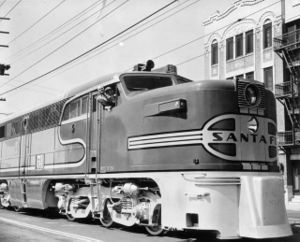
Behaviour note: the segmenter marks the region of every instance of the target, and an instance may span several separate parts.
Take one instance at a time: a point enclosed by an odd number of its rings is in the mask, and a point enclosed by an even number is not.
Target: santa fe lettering
[[[213,139],[212,141],[216,142],[220,142],[224,141],[225,142],[244,142],[249,143],[247,142],[258,143],[262,143],[267,144],[267,140],[265,136],[264,135],[250,134],[246,134],[242,133],[239,135],[238,135],[234,133],[229,133],[229,134],[225,136],[223,132],[213,132],[212,134],[214,138]],[[276,140],[274,136],[270,136],[270,144],[275,144]]]

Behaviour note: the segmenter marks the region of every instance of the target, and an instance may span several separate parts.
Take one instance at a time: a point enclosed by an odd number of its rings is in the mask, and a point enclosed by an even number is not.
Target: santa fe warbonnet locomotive
[[[151,66],[138,65],[133,72],[110,75],[87,83],[70,91],[63,98],[43,107],[20,114],[6,120],[0,124],[0,187],[1,207],[46,209],[55,208],[70,220],[85,218],[90,216],[100,220],[102,225],[108,227],[115,222],[126,226],[139,225],[144,226],[150,234],[156,235],[165,230],[215,230],[221,238],[248,237],[258,238],[281,237],[292,235],[287,219],[283,195],[283,181],[277,165],[275,100],[273,94],[259,82],[245,79],[235,80],[211,80],[194,82],[177,74],[176,67],[171,65],[151,71]]]

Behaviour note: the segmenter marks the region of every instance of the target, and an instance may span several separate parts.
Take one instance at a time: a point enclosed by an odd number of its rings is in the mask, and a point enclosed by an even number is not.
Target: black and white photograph
[[[0,0],[0,242],[256,242],[300,242],[300,0]]]

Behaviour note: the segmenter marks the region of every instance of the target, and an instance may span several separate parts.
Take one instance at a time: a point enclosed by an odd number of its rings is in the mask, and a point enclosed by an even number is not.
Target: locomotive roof
[[[34,111],[42,108],[57,102],[63,99],[61,98],[56,98],[37,106],[35,106],[32,108],[23,110],[19,112],[14,113],[10,115],[3,119],[1,119],[0,123],[6,123],[6,122],[22,116]]]
[[[69,98],[78,94],[82,93],[86,91],[95,89],[101,84],[106,82],[110,82],[111,80],[115,79],[121,74],[127,74],[125,73],[113,73],[95,79],[82,84],[75,87],[66,92],[65,94],[57,98],[43,104],[30,109],[15,113],[3,119],[2,119],[0,123],[4,123],[15,118],[20,117],[26,114],[39,109],[47,106],[64,99]],[[223,88],[229,89],[234,88],[234,80],[200,80],[202,81],[197,81],[195,82],[199,84],[197,86],[201,87],[201,89],[217,89],[222,87]],[[163,74],[167,74],[165,73],[157,72],[153,71],[155,72],[143,72],[142,73]],[[141,73],[141,72],[128,72],[131,73]]]
[[[119,73],[111,73],[113,74],[108,74],[99,78],[97,78],[93,80],[87,82],[77,86],[69,90],[65,93],[64,98],[68,98],[93,88],[97,88],[97,86],[101,84],[109,81],[113,79],[119,75]]]
[[[81,84],[71,89],[64,94],[56,98],[42,104],[29,109],[23,110],[20,112],[13,113],[13,114],[1,120],[0,123],[4,123],[10,120],[20,117],[29,113],[47,106],[62,100],[73,96],[84,91],[93,88],[91,87],[96,87],[100,84],[108,81],[113,79],[117,74],[118,73],[113,73],[115,74],[109,74],[99,78],[97,78],[91,81],[89,81],[83,84]]]

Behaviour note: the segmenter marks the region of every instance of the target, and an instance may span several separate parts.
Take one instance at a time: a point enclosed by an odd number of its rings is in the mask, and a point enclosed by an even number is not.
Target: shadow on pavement
[[[300,241],[300,223],[292,223],[291,227],[294,234],[293,236],[284,238],[268,239],[252,239],[244,238],[233,240],[221,240],[217,238],[217,231],[195,231],[169,231],[162,236],[153,236],[153,241],[158,237],[162,238],[174,238],[181,242],[218,242],[254,242],[258,242],[262,241],[267,242],[296,242]],[[18,211],[26,216],[32,216],[36,217],[52,219],[52,220],[59,219],[64,219],[68,222],[67,218],[63,215],[61,215],[55,210],[49,210],[29,209],[25,209],[21,211]],[[115,224],[113,227],[106,229],[112,231],[116,230],[123,231],[128,233],[137,234],[144,234],[148,237],[152,237],[151,235],[148,235],[144,227],[139,226],[127,227],[120,225]],[[87,219],[83,219],[74,221],[72,222],[90,225],[100,226],[100,221],[91,218]]]

